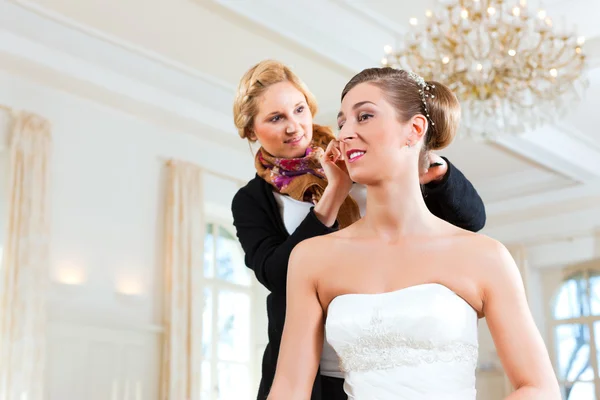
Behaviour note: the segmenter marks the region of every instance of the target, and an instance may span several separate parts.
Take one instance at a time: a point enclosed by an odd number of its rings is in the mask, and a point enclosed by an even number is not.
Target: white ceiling
[[[532,10],[544,9],[550,17],[559,25],[564,20],[569,28],[576,28],[575,33],[591,39],[600,35],[600,25],[597,20],[600,12],[600,2],[593,0],[527,0],[528,8]],[[414,17],[422,20],[427,9],[434,10],[441,4],[451,3],[453,0],[445,0],[441,1],[435,0],[405,1],[385,0],[333,0],[339,3],[354,7],[358,13],[365,11],[377,13],[377,17],[388,20],[404,29],[408,26],[409,18]],[[511,3],[517,4],[518,0]]]
[[[378,64],[384,44],[393,42],[406,27],[409,17],[423,15],[425,9],[435,7],[435,1],[381,0],[312,0],[296,3],[272,0],[129,0],[0,0],[0,67],[30,76],[46,77],[46,81],[61,82],[62,87],[151,118],[160,118],[166,123],[246,151],[246,144],[238,139],[231,120],[231,102],[238,79],[251,65],[264,58],[275,58],[290,64],[319,98],[321,111],[317,118],[319,122],[333,124],[339,103],[339,93],[349,78],[360,69]],[[600,94],[600,67],[590,73],[592,86],[584,101],[570,117],[556,126],[549,126],[521,137],[510,137],[494,143],[478,143],[459,139],[444,152],[473,182],[488,205],[489,232],[511,232],[509,225],[529,219],[557,215],[556,205],[565,206],[565,213],[580,213],[588,209],[595,216],[562,228],[549,220],[535,227],[557,235],[600,227],[600,211],[592,200],[600,195],[600,118],[595,105]],[[550,16],[563,15],[587,37],[594,67],[600,66],[600,26],[597,22],[600,6],[599,0],[546,1],[544,3]],[[538,232],[515,226],[515,231],[504,240],[528,240]]]

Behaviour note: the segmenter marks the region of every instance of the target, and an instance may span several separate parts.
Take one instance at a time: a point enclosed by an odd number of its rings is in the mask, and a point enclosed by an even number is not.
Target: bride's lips
[[[304,134],[287,140],[283,143],[290,144],[296,144],[300,142],[304,137],[305,136]]]
[[[346,157],[349,163],[355,162],[356,161],[361,158],[366,154],[366,150],[356,149],[351,149],[346,152]]]

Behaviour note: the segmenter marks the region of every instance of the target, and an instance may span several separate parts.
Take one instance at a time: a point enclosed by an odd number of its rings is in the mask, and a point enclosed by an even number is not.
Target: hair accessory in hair
[[[428,85],[426,83],[426,82],[423,77],[411,71],[407,71],[409,77],[414,81],[422,88],[423,88]]]
[[[435,88],[435,85],[428,85],[424,78],[417,74],[411,71],[407,71],[408,76],[414,81],[415,81],[420,88],[419,92],[424,108],[425,113],[430,122],[432,127],[436,125],[431,118],[428,109],[426,101],[427,98],[436,98],[430,91]]]

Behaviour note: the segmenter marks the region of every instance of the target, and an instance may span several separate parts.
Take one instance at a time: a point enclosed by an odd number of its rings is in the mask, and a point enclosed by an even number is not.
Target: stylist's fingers
[[[342,154],[339,148],[339,145],[337,140],[332,140],[328,145],[325,152],[324,156],[326,161],[330,161],[334,163],[341,159]]]

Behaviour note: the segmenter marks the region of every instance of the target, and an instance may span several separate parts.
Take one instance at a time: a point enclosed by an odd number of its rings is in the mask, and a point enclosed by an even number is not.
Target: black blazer
[[[291,252],[296,245],[305,239],[331,233],[338,229],[337,222],[331,229],[322,224],[312,209],[298,227],[292,234],[288,234],[273,193],[273,187],[257,175],[235,194],[231,207],[237,236],[244,252],[246,265],[253,270],[259,282],[271,292],[267,297],[268,337],[269,341],[263,357],[262,368],[262,376],[259,390],[258,399],[262,400],[266,398],[274,377],[285,318],[286,302],[286,290],[288,263]],[[446,159],[448,170],[442,181],[425,185],[423,191],[425,203],[433,214],[459,227],[473,231],[479,231],[485,224],[486,216],[483,202],[474,187],[458,169]],[[320,381],[318,375],[311,400],[320,400]]]

